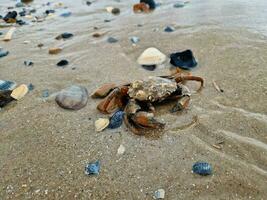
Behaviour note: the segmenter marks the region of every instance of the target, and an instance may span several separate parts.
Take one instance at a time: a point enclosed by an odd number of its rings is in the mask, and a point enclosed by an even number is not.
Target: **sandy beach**
[[[0,28],[0,47],[10,52],[8,56],[0,58],[0,80],[10,80],[22,84],[34,84],[34,90],[28,93],[24,98],[0,109],[0,199],[68,199],[113,200],[117,199],[134,200],[153,199],[154,192],[161,188],[165,190],[165,200],[189,199],[207,200],[212,199],[246,199],[265,200],[267,195],[267,28],[267,4],[265,0],[244,1],[240,0],[192,0],[182,8],[174,8],[174,0],[158,1],[162,4],[149,14],[135,14],[132,10],[132,6],[139,1],[129,0],[122,1],[95,0],[89,7],[83,0],[60,0],[68,9],[54,7],[60,1],[51,1],[51,5],[42,5],[48,1],[40,0],[28,5],[41,13],[48,9],[56,9],[55,14],[38,23],[21,17],[30,24],[18,26],[11,41],[5,43],[2,39],[9,28]],[[86,107],[78,111],[71,111],[60,108],[55,102],[53,94],[73,84],[86,87],[90,95],[98,87],[107,82],[122,83],[129,82],[151,76],[169,75],[171,65],[167,62],[153,71],[147,71],[137,64],[137,59],[143,51],[150,47],[155,47],[166,55],[178,51],[189,49],[193,51],[199,65],[191,73],[204,78],[205,86],[201,92],[192,94],[190,107],[183,112],[175,114],[168,112],[173,104],[162,105],[156,108],[156,117],[167,124],[164,131],[158,138],[138,136],[129,131],[124,124],[120,128],[99,133],[95,131],[94,121],[105,116],[96,109],[99,100],[90,98]],[[211,176],[200,176],[191,172],[192,166],[196,161],[204,161],[212,164],[213,172]],[[100,175],[96,176],[84,175],[84,165],[100,159],[101,165]],[[0,15],[6,15],[8,6],[14,6],[16,1],[0,0]],[[67,40],[55,40],[55,37],[64,32],[74,33],[74,37]],[[56,46],[63,47],[63,51],[56,55],[48,55],[48,49]],[[104,9],[108,6],[118,7],[122,12],[118,15],[113,15]],[[62,59],[67,59],[70,63],[64,68],[57,67],[56,63]],[[121,143],[126,149],[124,155],[117,155],[117,151]],[[71,11],[71,16],[65,18],[58,15],[65,10]],[[219,93],[213,86],[213,79],[225,92]],[[176,31],[169,33],[163,32],[166,26],[173,26]],[[139,37],[140,41],[134,46],[129,39],[134,36]],[[32,60],[35,64],[30,67],[23,65],[25,60]],[[43,90],[49,90],[50,98],[42,98]],[[119,40],[115,43],[108,43],[107,38],[111,36]],[[106,33],[98,38],[91,37],[96,32]],[[189,127],[184,126],[197,118],[197,123]],[[189,84],[190,88],[195,89],[196,84]],[[43,48],[36,47],[40,43],[44,44]],[[11,10],[21,11],[20,7]]]

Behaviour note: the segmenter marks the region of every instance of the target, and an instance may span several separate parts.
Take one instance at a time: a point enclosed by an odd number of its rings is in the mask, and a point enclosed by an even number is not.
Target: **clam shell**
[[[73,110],[78,110],[86,106],[88,99],[88,93],[86,88],[81,86],[72,85],[72,86],[61,91],[57,94],[56,99],[55,99],[58,105],[63,108]]]
[[[15,89],[15,88],[17,85],[15,82],[3,80],[0,80],[0,91],[4,91],[11,90]]]
[[[23,84],[21,85],[12,91],[11,95],[10,96],[15,99],[17,100],[21,99],[27,94],[29,90],[27,85]]]
[[[166,59],[166,55],[165,55],[157,49],[153,47],[146,49],[139,57],[137,61],[139,65],[155,65],[162,64]]]
[[[101,118],[95,121],[95,128],[97,132],[101,132],[102,131],[109,126],[109,119],[103,118]]]

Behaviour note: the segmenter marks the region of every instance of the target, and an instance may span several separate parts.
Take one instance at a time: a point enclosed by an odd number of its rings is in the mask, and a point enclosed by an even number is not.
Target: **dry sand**
[[[32,83],[36,88],[21,100],[1,110],[0,117],[0,199],[135,199],[153,199],[154,190],[164,188],[168,200],[186,199],[266,199],[267,193],[267,57],[266,0],[245,1],[193,0],[184,8],[176,9],[172,7],[175,1],[167,0],[151,14],[134,14],[130,7],[137,1],[94,1],[90,7],[80,0],[75,1],[67,0],[63,3],[74,13],[69,18],[55,17],[40,23],[19,27],[10,42],[0,42],[0,46],[11,52],[8,56],[0,59],[0,80],[13,80],[19,83]],[[199,66],[191,73],[205,78],[205,88],[201,93],[193,94],[190,109],[180,114],[169,114],[170,105],[157,107],[158,118],[166,122],[166,129],[160,138],[139,137],[128,131],[124,125],[118,129],[97,133],[94,129],[94,120],[104,116],[96,110],[97,100],[89,99],[88,105],[80,111],[68,111],[59,107],[53,99],[45,101],[42,97],[42,91],[48,89],[52,94],[72,84],[84,85],[90,93],[103,83],[110,82],[118,83],[142,78],[153,75],[169,74],[169,63],[153,72],[143,70],[135,61],[144,49],[154,46],[166,54],[191,48],[199,62]],[[193,163],[200,160],[209,162],[213,167],[213,176],[202,177],[191,173]],[[100,159],[101,169],[99,176],[89,177],[84,174],[85,163]],[[71,32],[75,35],[72,39],[64,41],[56,41],[54,37],[63,32]],[[114,16],[103,10],[107,6],[118,6],[121,10],[120,16]],[[61,44],[65,48],[59,55],[48,55],[48,49]],[[14,1],[1,0],[0,7],[2,14],[6,13],[6,7],[14,5]],[[56,63],[62,58],[70,60],[70,65],[63,69],[56,67]],[[92,27],[97,27],[108,34],[100,38],[92,38],[92,33],[96,32]],[[213,79],[223,88],[224,93],[217,93],[212,84]],[[134,47],[129,40],[130,36],[138,36],[141,41]],[[179,128],[191,122],[195,115],[198,119],[198,123],[188,128]],[[126,147],[125,155],[116,155],[118,147],[122,144]],[[162,30],[168,25],[175,26],[176,32],[166,33]],[[108,36],[116,37],[120,42],[112,44],[105,42]],[[34,62],[34,67],[24,67],[23,60],[30,60]],[[43,1],[37,1],[32,6],[43,10],[49,7],[39,7]],[[221,149],[217,149],[213,145],[221,142]],[[42,50],[37,47],[38,43],[44,43]],[[104,19],[112,19],[110,23],[103,23]],[[31,42],[24,45],[25,39]],[[7,32],[4,27],[0,31]]]

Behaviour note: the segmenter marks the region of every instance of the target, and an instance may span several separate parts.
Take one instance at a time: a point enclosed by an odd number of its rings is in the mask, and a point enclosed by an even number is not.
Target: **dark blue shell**
[[[122,125],[124,113],[123,111],[117,111],[117,113],[116,111],[110,119],[110,123],[108,127],[109,128],[114,129],[120,127]]]
[[[172,27],[168,26],[163,30],[166,32],[173,32],[175,29]]]
[[[0,80],[0,91],[4,91],[11,90],[15,89],[16,85],[16,83],[11,81]]]
[[[61,36],[63,39],[67,39],[73,37],[73,34],[72,33],[64,32],[66,33],[62,33]]]
[[[193,172],[200,175],[204,176],[212,174],[212,168],[210,164],[205,162],[197,162],[193,165],[192,170]]]
[[[100,170],[100,161],[96,161],[95,163],[88,163],[85,167],[85,174],[88,175],[98,175]]]
[[[197,63],[195,59],[191,50],[187,50],[182,52],[172,53],[170,56],[170,63],[175,66],[183,69],[188,70],[197,66]]]
[[[143,3],[148,4],[150,9],[155,9],[156,8],[156,4],[154,0],[140,0],[140,3]]]
[[[3,57],[7,56],[9,53],[8,51],[4,51],[0,49],[0,58]]]

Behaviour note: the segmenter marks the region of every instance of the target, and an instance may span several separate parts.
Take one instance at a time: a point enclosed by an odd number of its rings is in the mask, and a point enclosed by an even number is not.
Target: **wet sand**
[[[246,2],[240,0],[234,1],[210,1],[193,0],[183,8],[172,8],[175,1],[167,0],[151,14],[135,14],[130,10],[135,1],[96,1],[87,7],[83,1],[74,2],[67,0],[63,2],[72,12],[72,16],[65,18],[56,16],[41,23],[36,23],[18,28],[12,41],[5,43],[1,41],[0,46],[11,52],[8,56],[0,59],[0,79],[33,84],[36,88],[21,100],[4,108],[0,112],[0,199],[153,199],[154,190],[162,188],[166,191],[166,199],[265,199],[267,195],[267,67],[267,55],[266,2],[262,0]],[[53,99],[44,100],[41,92],[46,89],[53,93],[73,84],[85,86],[91,94],[102,83],[131,81],[153,75],[164,75],[169,73],[169,64],[152,72],[146,71],[137,64],[136,59],[147,47],[156,47],[166,54],[191,48],[199,63],[198,67],[191,73],[205,78],[205,89],[193,95],[189,109],[180,114],[172,114],[168,111],[171,105],[157,107],[157,118],[166,122],[166,127],[162,136],[157,139],[137,136],[127,130],[125,125],[118,129],[105,131],[100,133],[95,132],[94,121],[103,115],[96,110],[97,100],[89,99],[88,105],[80,111],[68,111],[59,107]],[[195,161],[207,161],[213,166],[213,176],[202,177],[191,173],[191,167]],[[85,163],[100,160],[101,167],[100,176],[89,177],[84,174]],[[64,41],[55,41],[55,37],[62,32],[70,32],[75,35],[72,39]],[[64,50],[59,55],[48,55],[48,48],[63,44]],[[104,10],[107,5],[121,8],[121,14],[115,17]],[[6,7],[15,5],[13,1],[5,0],[0,5],[1,14],[6,13]],[[62,58],[70,60],[70,64],[64,69],[56,67],[56,63]],[[132,46],[129,37],[138,36],[141,40],[136,46]],[[116,155],[118,147],[122,144],[126,147],[125,155]],[[212,85],[212,79],[224,90],[224,94],[217,92]],[[169,24],[176,28],[175,32],[166,33],[162,30]],[[108,33],[100,38],[93,38],[91,33],[104,31]],[[116,37],[119,41],[113,44],[106,43],[107,36]],[[196,115],[198,120],[197,124],[183,129]],[[34,62],[34,67],[24,67],[23,60],[30,60]],[[37,47],[38,43],[44,43],[42,50]],[[31,5],[38,7],[43,0]],[[213,145],[219,144],[222,149],[217,149]],[[103,19],[112,19],[106,24]],[[0,28],[5,33],[8,29]],[[24,44],[25,39],[31,43]],[[96,32],[93,27],[100,28]],[[40,7],[44,10],[49,7]]]

